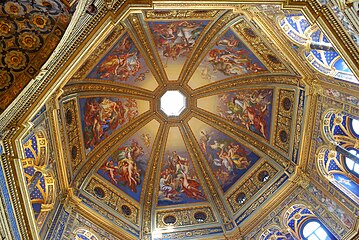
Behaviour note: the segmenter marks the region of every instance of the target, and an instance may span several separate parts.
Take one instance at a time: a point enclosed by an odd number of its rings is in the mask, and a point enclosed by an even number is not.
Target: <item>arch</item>
[[[56,196],[55,186],[55,182],[54,178],[51,173],[48,173],[43,167],[39,167],[35,165],[35,159],[27,158],[22,161],[23,163],[23,167],[27,186],[31,204],[32,204],[36,220],[40,220],[42,214],[46,214],[50,209],[52,211]]]
[[[357,181],[358,178],[359,180],[359,163],[355,161],[351,158],[348,156],[344,156],[344,160],[343,160],[345,168],[349,171],[349,173],[353,175]],[[359,150],[355,148],[348,148],[349,153],[350,153],[356,156],[357,157],[359,157]],[[357,182],[358,184],[358,181]]]
[[[259,238],[259,240],[268,240],[272,239],[283,240],[292,240],[293,238],[288,234],[284,233],[284,232],[279,226],[275,225],[270,225],[263,231]]]
[[[331,109],[324,112],[321,130],[325,138],[325,139],[329,144],[318,149],[317,154],[317,166],[321,173],[334,185],[338,188],[346,195],[357,202],[359,201],[359,175],[358,171],[359,165],[358,161],[359,149],[358,151],[359,143],[358,133],[356,133],[358,126],[353,124],[359,124],[356,117],[352,116],[341,111]]]
[[[32,158],[36,166],[45,166],[48,162],[49,157],[48,150],[48,142],[47,137],[44,130],[40,129],[33,133],[28,135],[23,141],[23,146],[25,153],[25,157],[28,158]]]
[[[74,231],[74,236],[73,240],[100,240],[100,238],[94,233],[90,230],[83,228],[79,228]]]
[[[318,149],[317,158],[317,165],[320,173],[325,177],[335,186],[342,192],[349,197],[357,202],[359,201],[359,178],[350,172],[347,168],[345,162],[345,158],[346,157],[334,150],[330,150],[328,146],[323,146]]]
[[[306,220],[302,225],[300,231],[301,236],[305,239],[322,240],[331,240],[335,239],[335,238],[325,226],[317,219],[309,219],[311,220]]]
[[[352,147],[354,148],[358,148],[358,142],[359,136],[356,132],[358,117],[356,117],[338,110],[329,109],[324,113],[323,117],[322,128],[324,135],[329,142],[335,143],[340,145],[346,148]],[[355,124],[355,128],[353,128],[353,121]]]
[[[303,222],[310,219],[315,219],[316,217],[313,212],[308,209],[304,204],[294,204],[285,211],[283,217],[284,226],[286,226],[289,230],[292,235],[293,236],[298,239],[301,239],[300,230],[300,228]]]
[[[296,203],[292,205],[284,212],[283,216],[283,220],[284,224],[288,229],[291,235],[296,239],[307,239],[306,237],[310,236],[310,234],[306,234],[310,231],[307,231],[306,227],[310,222],[315,222],[319,223],[319,224],[325,232],[330,238],[328,239],[336,239],[334,236],[318,218],[307,206],[301,203]],[[303,233],[303,230],[306,230],[306,232]],[[324,237],[323,240],[328,240]],[[323,239],[318,239],[318,240],[322,240]]]
[[[310,24],[302,14],[288,14],[279,20],[279,25],[288,38],[295,44],[304,47],[304,56],[310,65],[319,72],[325,75],[351,82],[359,83],[359,82],[335,49],[329,40],[316,24]]]
[[[45,132],[41,129],[37,129],[37,132],[31,132],[23,141],[23,147],[25,154],[25,159],[22,160],[22,165],[31,205],[32,207],[37,225],[41,228],[50,210],[52,210],[54,206],[56,196],[55,179],[52,173],[48,171],[47,165],[49,164],[48,145],[48,141]]]

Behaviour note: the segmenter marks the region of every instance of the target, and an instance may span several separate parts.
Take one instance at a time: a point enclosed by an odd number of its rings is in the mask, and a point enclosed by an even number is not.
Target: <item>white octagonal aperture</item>
[[[161,98],[160,101],[160,107],[163,112],[169,117],[174,116],[179,116],[186,107],[186,98],[180,91],[176,90],[168,90],[170,91],[165,92]]]

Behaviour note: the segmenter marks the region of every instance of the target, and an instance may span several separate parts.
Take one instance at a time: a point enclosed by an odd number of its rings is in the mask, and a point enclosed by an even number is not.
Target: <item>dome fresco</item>
[[[142,239],[146,240],[175,239],[301,239],[305,222],[315,220],[331,236],[340,239],[349,239],[355,235],[359,210],[357,130],[358,116],[356,68],[351,56],[343,52],[337,36],[333,37],[328,27],[321,26],[325,21],[310,22],[314,19],[309,13],[278,4],[267,5],[258,3],[246,4],[213,2],[187,3],[160,1],[152,3],[112,0],[87,2],[63,0],[61,4],[76,11],[60,45],[65,65],[49,65],[49,83],[44,91],[37,91],[37,101],[22,117],[18,124],[10,125],[0,135],[7,137],[0,141],[0,150],[5,159],[0,167],[16,172],[15,179],[22,201],[13,203],[15,210],[24,202],[25,216],[18,226],[30,226],[28,236],[43,239]],[[56,19],[40,22],[56,11],[50,0],[33,2],[33,10],[43,5],[49,13],[26,14],[25,2],[10,3],[19,8],[17,19],[24,14],[30,18],[26,26],[34,22],[39,25],[32,37],[34,43],[45,46],[44,36],[57,24]],[[26,51],[22,48],[7,51],[0,67],[19,52]],[[36,55],[37,47],[27,46],[29,56],[25,62],[31,66],[31,54]],[[28,71],[20,60],[9,72]],[[0,194],[13,185],[0,185]],[[9,176],[0,171],[0,183]],[[4,3],[0,11],[7,11],[9,3]],[[18,34],[14,42],[27,38]],[[9,31],[18,28],[11,21]],[[8,13],[7,19],[16,18]],[[5,34],[1,40],[12,36]],[[11,155],[9,165],[5,160]]]
[[[166,22],[156,21],[149,21],[148,24],[150,31],[152,34],[152,40],[153,40],[165,71],[169,80],[177,80],[182,69],[184,63],[189,56],[197,40],[209,22],[205,20],[195,21],[189,21],[183,20],[181,21],[170,21]]]
[[[284,73],[295,79],[295,74],[273,51],[270,45],[257,31],[244,16],[236,16],[213,38],[207,39],[217,21],[229,14],[222,10],[217,15],[194,20],[185,18],[153,19],[145,12],[130,15],[125,21],[127,26],[110,38],[115,40],[99,44],[108,48],[91,61],[80,68],[81,74],[75,72],[76,77],[65,86],[62,107],[62,112],[72,111],[78,120],[70,123],[69,129],[77,129],[71,136],[84,141],[69,141],[69,145],[79,149],[82,158],[73,170],[75,184],[79,185],[80,197],[91,208],[110,207],[126,226],[133,226],[126,231],[131,235],[137,237],[143,201],[151,200],[156,216],[153,220],[157,229],[165,233],[168,226],[189,228],[208,229],[217,235],[223,232],[220,226],[224,221],[229,231],[249,216],[243,210],[270,186],[280,187],[292,173],[284,169],[296,160],[289,157],[295,149],[289,142],[293,137],[292,130],[297,111],[304,106],[299,97],[303,89],[293,86],[282,87],[271,83],[269,78],[265,84],[259,82],[252,84],[247,79],[243,85],[237,78],[243,76],[250,80],[253,76],[280,76]],[[178,108],[170,98],[160,100],[172,91],[179,91],[184,97],[186,104],[179,114],[165,114],[163,100],[173,109]],[[83,92],[72,95],[88,84],[104,86],[103,91],[89,88]],[[269,147],[273,152],[279,152],[289,159],[276,158],[265,149]],[[264,50],[254,47],[248,39],[256,39]],[[226,210],[218,215],[218,211],[225,205],[231,206],[231,211]],[[216,90],[205,89],[216,83]],[[240,193],[245,195],[244,200],[237,200]],[[281,105],[273,99],[280,99],[286,103]],[[275,140],[275,134],[283,136]],[[140,20],[140,25],[135,25],[135,21]],[[199,54],[195,62],[192,57]],[[221,200],[215,199],[214,195],[219,196]],[[273,115],[274,110],[280,117]],[[65,93],[71,88],[71,94]],[[210,12],[203,11],[203,16]]]

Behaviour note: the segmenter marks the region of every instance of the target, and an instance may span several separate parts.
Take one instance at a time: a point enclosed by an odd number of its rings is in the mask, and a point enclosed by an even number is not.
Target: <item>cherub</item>
[[[150,138],[151,139],[150,135],[149,134],[145,134],[143,133],[141,137],[142,141],[143,139],[144,144],[147,148],[150,147],[151,142]]]

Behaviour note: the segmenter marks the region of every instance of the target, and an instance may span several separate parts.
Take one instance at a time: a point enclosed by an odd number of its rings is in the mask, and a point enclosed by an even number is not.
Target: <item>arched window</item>
[[[296,239],[315,240],[336,240],[333,234],[331,234],[329,230],[322,224],[314,213],[308,209],[305,205],[301,204],[295,204],[288,209],[284,214],[284,225],[290,230],[290,234]]]
[[[359,83],[359,82],[335,49],[329,40],[316,24],[311,25],[302,14],[289,14],[279,21],[280,26],[290,40],[298,47],[302,47],[304,50],[304,56],[312,67],[321,73],[338,79],[345,80],[350,82]]]
[[[352,133],[355,137],[359,138],[359,120],[357,119],[351,119],[350,124],[350,129]]]
[[[337,187],[345,194],[356,202],[359,202],[359,151],[358,147],[359,135],[359,120],[347,114],[339,112],[329,111],[324,115],[323,126],[323,131],[326,138],[334,148],[325,146],[320,149],[318,153],[318,166],[322,173]]]
[[[358,178],[359,176],[359,163],[358,163],[354,160],[351,158],[347,156],[345,156],[345,166],[347,167],[348,171],[357,176]],[[359,150],[354,148],[350,148],[352,149],[348,149],[349,153],[353,154],[355,156],[359,157]]]
[[[48,142],[44,131],[38,129],[35,133],[31,133],[24,139],[23,144],[24,152],[26,158],[22,160],[23,171],[30,200],[34,214],[35,219],[39,227],[42,227],[49,212],[53,209],[56,196],[55,181],[52,171],[47,171],[49,158],[48,153]]]
[[[312,219],[307,221],[302,225],[301,234],[301,236],[306,240],[332,240],[337,239],[316,219]]]

